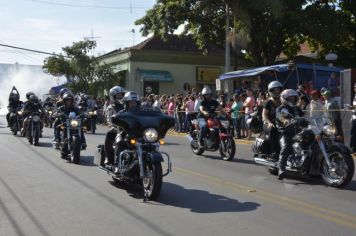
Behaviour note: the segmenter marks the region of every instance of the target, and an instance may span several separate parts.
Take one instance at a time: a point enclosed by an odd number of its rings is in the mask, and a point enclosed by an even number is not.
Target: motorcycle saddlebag
[[[260,137],[257,137],[255,142],[252,146],[252,150],[254,153],[263,154],[270,154],[270,147],[269,149],[270,143],[268,139],[264,139]]]
[[[98,145],[96,149],[96,151],[94,159],[94,164],[100,166],[104,166],[105,158],[105,152],[104,145]]]

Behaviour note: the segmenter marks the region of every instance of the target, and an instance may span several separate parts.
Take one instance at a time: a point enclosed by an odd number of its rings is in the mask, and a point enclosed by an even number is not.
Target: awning
[[[286,72],[290,70],[288,64],[278,64],[280,65],[276,65],[261,67],[248,69],[230,72],[220,75],[219,79],[222,80],[238,78],[243,78],[247,77],[256,76],[260,74],[262,74],[268,71],[282,72]],[[339,72],[343,70],[343,68],[335,67],[330,67],[318,65],[308,64],[299,64],[295,65],[298,69],[313,70],[317,71],[334,72]]]
[[[164,82],[173,82],[173,79],[171,74],[169,71],[151,70],[140,70],[141,78],[144,81]]]
[[[261,67],[248,69],[230,72],[220,75],[219,79],[222,80],[230,79],[235,78],[242,78],[254,76],[261,74],[267,71],[272,71],[283,72],[288,71],[288,64],[279,64],[281,65],[276,65]]]

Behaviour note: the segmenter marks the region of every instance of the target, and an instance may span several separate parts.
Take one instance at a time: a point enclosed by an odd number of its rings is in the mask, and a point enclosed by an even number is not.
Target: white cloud
[[[22,24],[23,26],[28,27],[29,30],[33,29],[35,30],[44,31],[51,30],[59,25],[58,23],[52,20],[47,19],[35,18],[25,18],[24,20],[23,18]]]

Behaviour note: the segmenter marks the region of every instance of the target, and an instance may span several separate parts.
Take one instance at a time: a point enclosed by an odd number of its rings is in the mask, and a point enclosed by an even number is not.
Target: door
[[[145,81],[144,84],[144,96],[151,94],[153,94],[158,95],[159,93],[159,82]]]

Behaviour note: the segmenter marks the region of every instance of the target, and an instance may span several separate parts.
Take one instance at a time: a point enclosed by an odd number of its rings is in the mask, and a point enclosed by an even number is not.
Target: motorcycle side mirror
[[[72,119],[76,118],[76,116],[75,112],[70,112],[69,114],[69,118]]]

